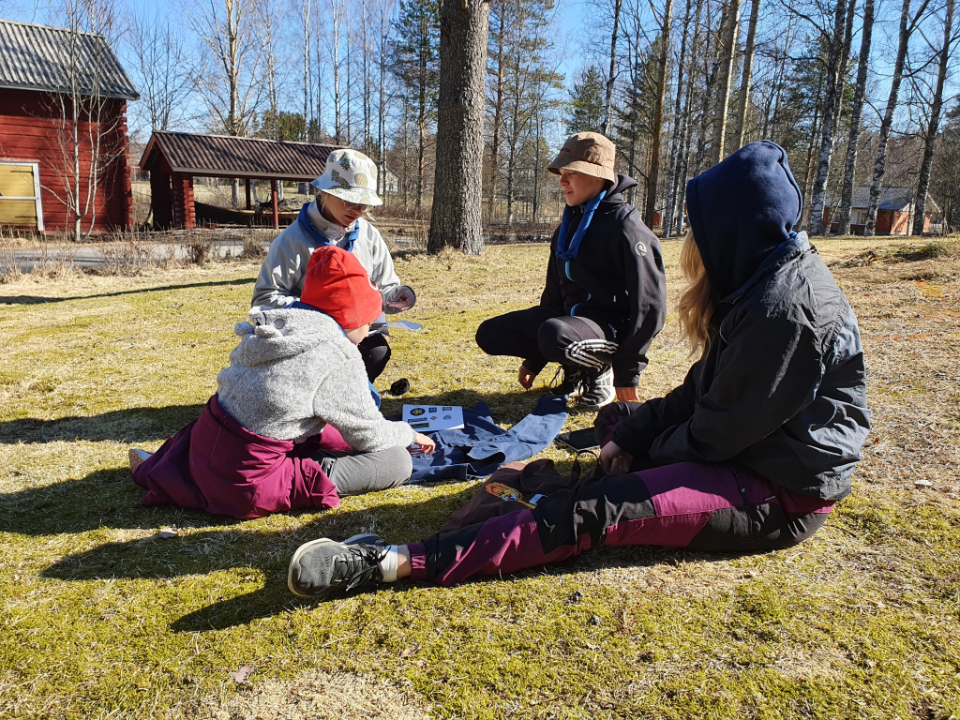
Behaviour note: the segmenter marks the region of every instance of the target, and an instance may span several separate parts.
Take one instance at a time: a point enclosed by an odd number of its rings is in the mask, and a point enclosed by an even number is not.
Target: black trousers
[[[366,337],[359,343],[358,347],[368,375],[368,379],[372,382],[382,374],[391,356],[391,350],[384,335],[377,333]]]
[[[532,373],[538,373],[550,362],[558,362],[566,368],[577,368],[600,374],[610,363],[617,348],[615,328],[603,326],[589,319],[556,314],[556,310],[537,306],[528,309],[512,312],[483,321],[476,333],[476,341],[479,347],[490,355],[514,356],[522,358],[524,364]]]

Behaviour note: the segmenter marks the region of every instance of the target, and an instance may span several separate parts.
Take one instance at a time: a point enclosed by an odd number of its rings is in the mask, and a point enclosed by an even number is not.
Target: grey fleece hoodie
[[[250,310],[248,322],[237,323],[234,331],[242,339],[230,356],[231,365],[218,374],[218,398],[221,405],[245,428],[261,436],[284,440],[301,440],[320,432],[326,423],[335,427],[354,449],[364,452],[374,452],[393,447],[407,447],[415,441],[416,433],[407,423],[386,421],[380,413],[371,395],[364,365],[358,350],[345,336],[337,323],[327,315],[307,309],[274,309],[262,307]]]

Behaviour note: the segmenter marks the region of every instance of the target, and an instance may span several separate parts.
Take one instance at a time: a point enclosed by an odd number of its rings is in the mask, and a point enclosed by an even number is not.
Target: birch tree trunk
[[[661,32],[661,49],[658,61],[658,75],[651,130],[650,153],[650,160],[647,184],[647,195],[644,216],[644,222],[649,228],[653,228],[655,224],[656,206],[658,196],[663,118],[666,91],[673,3],[672,0],[665,0]]]
[[[879,133],[876,159],[873,179],[870,189],[870,197],[864,235],[871,236],[875,234],[876,220],[886,163],[886,150],[899,95],[910,37],[930,1],[925,0],[911,22],[910,15],[910,0],[904,0],[901,15],[898,46],[891,87]]]
[[[713,134],[711,145],[710,165],[718,164],[724,157],[724,149],[726,125],[729,106],[729,98],[732,80],[732,71],[736,45],[741,0],[727,0],[719,41],[721,46],[720,60],[716,82],[716,93]]]
[[[926,196],[929,185],[936,141],[943,102],[943,94],[950,56],[955,0],[947,0],[944,24],[944,39],[940,54],[936,88],[931,107],[931,115],[926,135],[918,185],[914,222],[912,233],[918,237],[924,233]]]
[[[809,227],[812,235],[828,234],[823,222],[824,198],[832,153],[835,113],[838,104],[836,94],[842,90],[842,80],[838,75],[841,62],[846,16],[846,0],[836,0],[834,23],[826,74],[826,96],[823,102],[823,118],[821,128],[821,142],[816,174],[813,186]]]
[[[618,36],[620,12],[622,4],[622,0],[614,0],[614,16],[611,43],[609,70],[606,86],[603,117],[600,128],[601,134],[606,135],[608,131],[609,123],[612,107],[612,97],[616,74],[616,48]]]
[[[749,103],[749,94],[752,76],[756,37],[759,14],[760,0],[752,0],[751,14],[749,19],[747,39],[744,53],[738,109],[734,134],[734,144],[737,149],[743,147],[746,127],[746,116]]]
[[[439,85],[437,155],[435,190],[427,252],[437,253],[447,246],[459,247],[465,254],[480,255],[483,251],[482,222],[481,214],[483,154],[483,136],[487,40],[489,24],[489,0],[440,0],[440,81]]]
[[[866,85],[868,74],[874,19],[874,0],[865,0],[864,4],[862,33],[857,78],[851,110],[851,122],[847,149],[840,207],[837,218],[837,234],[842,235],[849,235],[851,231],[851,211],[855,182],[855,175]]]
[[[682,35],[677,71],[677,87],[674,105],[674,127],[671,142],[668,176],[669,184],[663,224],[663,237],[670,237],[677,203],[678,185],[678,173],[680,166],[679,152],[685,130],[688,120],[687,113],[681,113],[684,87],[684,77],[687,42],[691,10],[691,0],[686,0]]]

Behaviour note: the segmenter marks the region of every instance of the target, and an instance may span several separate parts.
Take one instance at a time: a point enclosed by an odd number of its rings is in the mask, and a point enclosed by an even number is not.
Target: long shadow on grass
[[[66,441],[83,440],[94,442],[113,441],[128,443],[146,443],[156,441],[175,433],[184,425],[199,417],[204,406],[199,404],[158,407],[139,407],[107,412],[99,415],[87,416],[72,416],[51,420],[43,420],[31,418],[0,422],[0,444],[33,443],[43,443],[62,440]]]
[[[108,470],[98,470],[81,479],[69,480],[45,487],[31,488],[17,492],[0,494],[0,531],[27,536],[46,536],[58,534],[76,534],[98,529],[156,529],[163,526],[191,527],[222,526],[239,522],[228,518],[217,517],[198,511],[175,508],[147,508],[139,504],[145,491],[133,483],[129,469],[119,468]]]
[[[253,284],[255,278],[239,279],[154,287],[148,287],[132,290],[127,290],[108,293],[63,297],[51,297],[22,295],[16,296],[0,296],[0,304],[25,305],[45,304],[87,299],[116,297],[135,294],[206,287],[241,285]]]
[[[234,570],[214,603],[176,619],[170,626],[175,632],[194,632],[232,627],[273,615],[300,602],[291,595],[285,583],[289,559],[300,544],[319,537],[343,539],[372,526],[394,540],[399,540],[389,527],[409,526],[408,518],[414,512],[424,527],[438,528],[449,513],[476,490],[471,486],[459,494],[432,498],[414,506],[391,503],[350,511],[329,511],[321,514],[316,520],[293,532],[268,532],[237,527],[223,530],[215,529],[188,533],[176,538],[162,539],[157,535],[132,541],[107,543],[88,551],[67,556],[43,571],[42,577],[68,581],[84,581],[104,579],[168,579]],[[254,582],[263,577],[263,585],[254,591],[234,596],[242,581]],[[154,512],[173,513],[163,508],[155,508]],[[216,523],[224,524],[222,518],[213,518]]]

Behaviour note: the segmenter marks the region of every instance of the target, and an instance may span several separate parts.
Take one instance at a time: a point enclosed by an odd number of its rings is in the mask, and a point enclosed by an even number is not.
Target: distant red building
[[[876,218],[875,235],[908,235],[912,233],[915,209],[915,193],[912,188],[896,187],[882,187]],[[851,207],[851,234],[862,235],[866,224],[870,195],[870,186],[859,186],[854,188]],[[832,232],[837,232],[837,223],[830,220],[839,210],[840,197],[828,191],[825,199],[823,221],[824,227],[830,227]],[[925,207],[924,220],[924,233],[929,232],[932,215],[939,212],[940,208],[928,194]]]
[[[75,222],[71,207],[86,207],[81,220],[81,230],[99,232],[132,226],[132,199],[126,119],[127,101],[140,98],[111,49],[100,35],[44,26],[0,20],[0,209],[0,226],[47,231],[72,230]],[[76,97],[78,110],[77,139],[80,181],[77,185],[73,176],[73,140],[72,101]],[[88,192],[95,175],[96,195]]]

